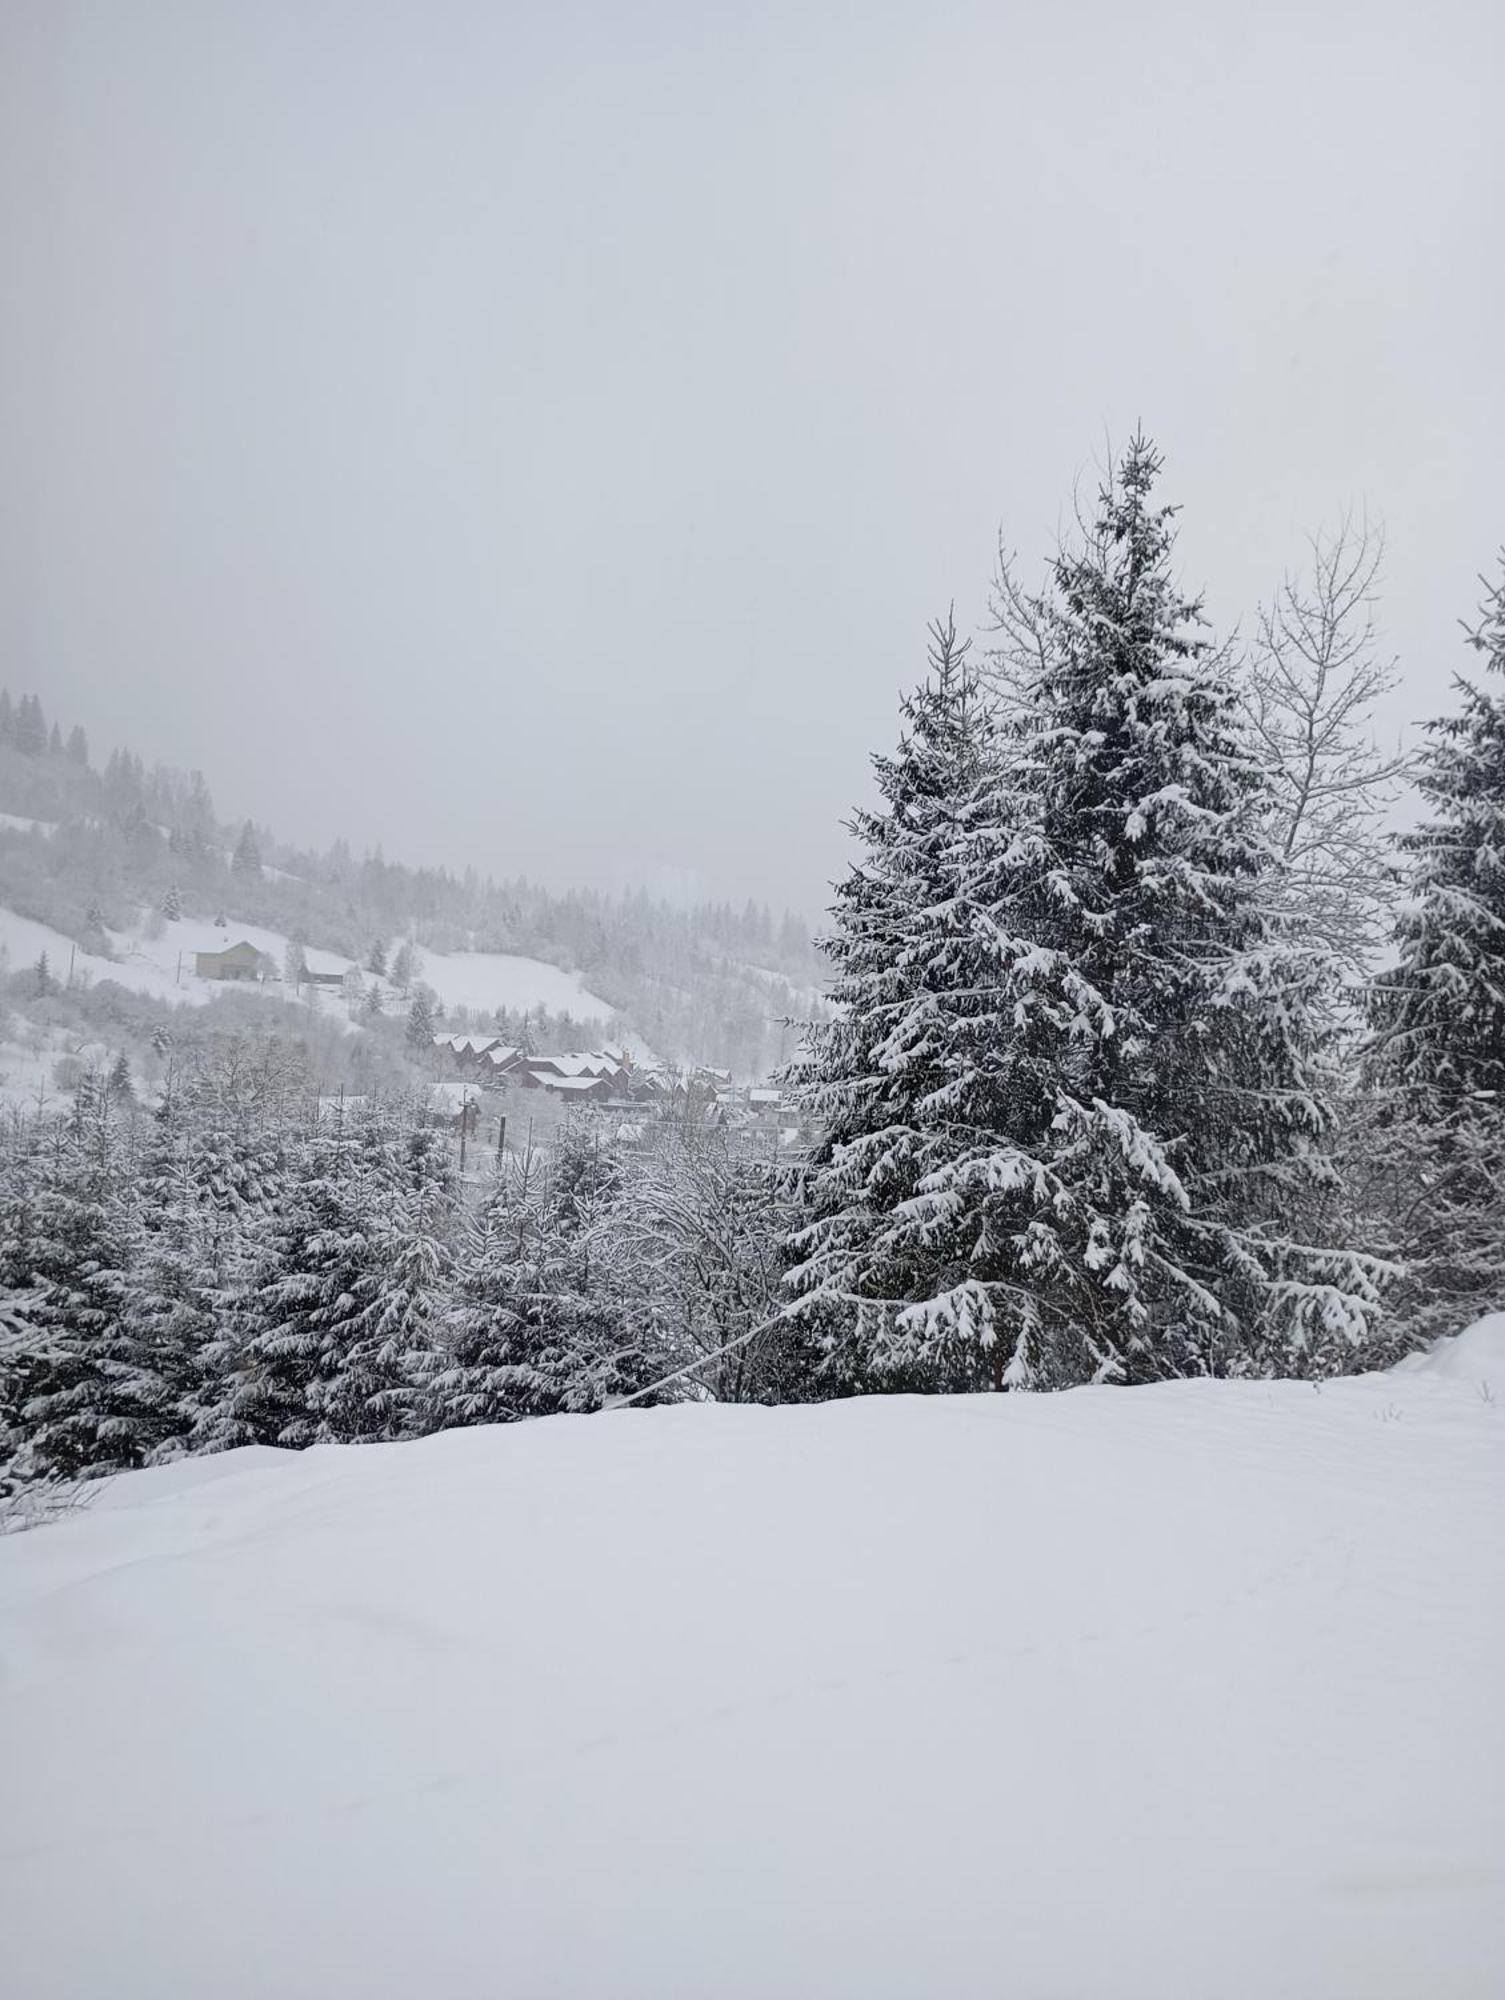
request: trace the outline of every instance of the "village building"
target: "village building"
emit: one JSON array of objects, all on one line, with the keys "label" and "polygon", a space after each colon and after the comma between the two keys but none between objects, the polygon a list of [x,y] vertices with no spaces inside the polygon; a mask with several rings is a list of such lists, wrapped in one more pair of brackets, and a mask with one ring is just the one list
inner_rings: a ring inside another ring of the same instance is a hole
[{"label": "village building", "polygon": [[342,988],[350,968],[347,962],[322,954],[303,950],[298,984],[315,987]]},{"label": "village building", "polygon": [[613,1097],[613,1085],[609,1078],[584,1074],[563,1076],[544,1071],[531,1079],[531,1085],[562,1102],[573,1105],[599,1104],[603,1106]]},{"label": "village building", "polygon": [[245,939],[221,951],[194,952],[195,974],[199,979],[231,981],[254,981],[260,977],[262,955],[258,948]]},{"label": "village building", "polygon": [[512,1079],[526,1061],[525,1053],[518,1047],[497,1042],[483,1050],[476,1065],[481,1080],[492,1087],[499,1087]]}]

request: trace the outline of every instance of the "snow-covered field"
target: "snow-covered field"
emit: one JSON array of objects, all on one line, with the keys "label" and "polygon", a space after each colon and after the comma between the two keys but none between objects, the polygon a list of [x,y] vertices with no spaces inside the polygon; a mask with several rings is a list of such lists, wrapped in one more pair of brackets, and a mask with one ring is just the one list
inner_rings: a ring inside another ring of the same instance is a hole
[{"label": "snow-covered field", "polygon": [[28,2000],[115,1994],[144,2000],[639,1996],[644,2000],[951,2000],[1486,2000],[1505,1978],[1505,1318],[1419,1368],[1324,1386],[1195,1384],[1038,1397],[864,1401],[812,1409],[675,1408],[456,1433],[415,1445],[235,1454],[120,1480],[79,1517],[0,1543],[3,1986]]},{"label": "snow-covered field", "polygon": [[576,1020],[607,1019],[615,1012],[610,1003],[589,991],[575,973],[534,958],[516,954],[467,952],[443,955],[424,951],[420,976],[437,992],[446,1010],[461,1006],[485,1010],[501,1007],[515,1012],[543,1007],[552,1013],[569,1012]]}]

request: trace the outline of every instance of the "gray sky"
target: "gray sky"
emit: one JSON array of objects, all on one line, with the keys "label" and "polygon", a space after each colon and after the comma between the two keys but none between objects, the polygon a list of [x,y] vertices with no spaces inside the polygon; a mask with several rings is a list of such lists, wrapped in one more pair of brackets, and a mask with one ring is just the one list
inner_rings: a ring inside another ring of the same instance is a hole
[{"label": "gray sky", "polygon": [[1385,630],[1408,676],[1394,719],[1435,709],[1463,656],[1455,628],[1504,533],[1505,7],[1473,4],[1133,5],[538,5],[0,0],[0,678],[111,741],[206,770],[224,811],[253,811],[291,838],[383,843],[391,855],[612,887],[632,878],[817,907],[847,851],[838,821],[866,786],[866,753],[893,740],[897,692],[922,666],[925,621],[954,594],[963,623],[979,620],[998,530],[1030,560],[1048,554],[1078,478],[1141,418],[1168,454],[1167,495],[1184,501],[1183,568],[1223,625],[1243,613],[1345,502],[1365,503],[1389,530]]}]

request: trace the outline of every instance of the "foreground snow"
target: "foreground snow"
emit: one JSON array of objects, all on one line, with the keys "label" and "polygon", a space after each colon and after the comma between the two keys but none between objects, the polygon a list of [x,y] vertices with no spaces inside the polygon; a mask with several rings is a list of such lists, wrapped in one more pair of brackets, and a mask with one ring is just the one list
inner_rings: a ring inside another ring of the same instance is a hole
[{"label": "foreground snow", "polygon": [[8,1991],[48,1996],[520,1996],[774,1996],[1381,2000],[1498,1995],[1505,1959],[1505,1320],[1408,1371],[1325,1386],[1194,1384],[1038,1398],[868,1401],[805,1410],[680,1408],[458,1433],[413,1446],[230,1455],[119,1481],[83,1516],[0,1544],[4,1954]]}]

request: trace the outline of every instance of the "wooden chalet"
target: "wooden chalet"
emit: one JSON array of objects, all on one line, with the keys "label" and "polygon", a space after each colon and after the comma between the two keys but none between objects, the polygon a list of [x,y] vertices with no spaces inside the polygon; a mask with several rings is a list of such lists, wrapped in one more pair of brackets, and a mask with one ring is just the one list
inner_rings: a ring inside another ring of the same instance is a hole
[{"label": "wooden chalet", "polygon": [[244,939],[220,951],[194,952],[195,974],[200,979],[227,981],[253,981],[259,978],[262,956],[257,947]]}]

